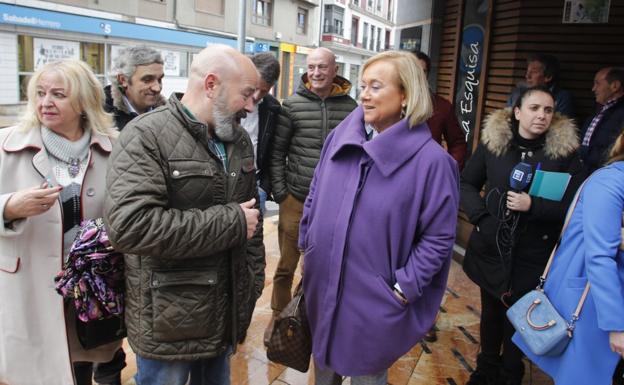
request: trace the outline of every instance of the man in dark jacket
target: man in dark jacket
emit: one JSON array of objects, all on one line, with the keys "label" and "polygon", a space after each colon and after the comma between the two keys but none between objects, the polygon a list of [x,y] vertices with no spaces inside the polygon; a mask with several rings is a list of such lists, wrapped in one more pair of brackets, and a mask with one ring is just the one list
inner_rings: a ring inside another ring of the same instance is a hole
[{"label": "man in dark jacket", "polygon": [[253,97],[255,106],[254,110],[241,120],[241,125],[249,134],[253,144],[256,156],[256,173],[258,180],[260,207],[262,213],[265,213],[265,203],[267,198],[271,193],[271,185],[269,169],[269,154],[271,147],[280,109],[280,104],[269,92],[278,80],[280,73],[280,65],[274,54],[269,52],[264,52],[252,56],[251,59],[260,75],[258,87]]},{"label": "man in dark jacket", "polygon": [[250,60],[230,47],[215,44],[201,51],[192,62],[186,94],[172,94],[166,105],[141,115],[128,124],[121,134],[111,155],[107,179],[108,196],[105,202],[105,221],[111,242],[117,250],[125,254],[126,298],[126,323],[129,342],[137,357],[137,383],[155,385],[185,385],[191,375],[190,383],[208,383],[229,384],[229,354],[245,337],[255,303],[263,288],[265,262],[260,218],[255,199],[257,194],[253,148],[248,135],[236,122],[237,117],[252,110],[254,93],[258,82],[258,73]]},{"label": "man in dark jacket", "polygon": [[527,69],[525,75],[525,82],[513,89],[507,101],[507,106],[513,107],[518,97],[524,89],[537,86],[546,86],[551,92],[555,98],[555,107],[556,111],[573,119],[575,114],[572,93],[558,86],[560,67],[559,61],[554,55],[538,53],[533,53],[527,57]]},{"label": "man in dark jacket", "polygon": [[334,54],[326,48],[318,48],[310,52],[307,58],[307,70],[296,93],[284,100],[275,135],[270,162],[270,170],[273,196],[279,207],[278,241],[281,255],[273,280],[273,290],[271,304],[274,314],[265,332],[265,344],[273,328],[274,317],[290,302],[293,277],[300,257],[298,246],[299,225],[303,208],[303,203],[307,196],[314,171],[320,157],[322,147],[327,136],[356,106],[356,102],[348,95],[351,87],[350,82],[337,74],[337,67]]},{"label": "man in dark jacket", "polygon": [[113,114],[117,128],[121,131],[131,119],[154,108],[165,104],[165,100],[161,94],[163,76],[164,78],[163,60],[160,52],[147,46],[134,46],[121,49],[114,61],[113,68],[110,75],[111,84],[104,88],[106,98],[104,107],[106,111]]},{"label": "man in dark jacket", "polygon": [[[449,154],[454,158],[458,165],[460,172],[463,168],[464,162],[467,150],[465,134],[461,128],[455,115],[455,110],[452,104],[442,97],[431,91],[434,108],[434,114],[427,122],[434,140],[441,144],[443,139],[446,144],[446,148]],[[429,76],[431,61],[428,55],[420,51],[413,52],[426,75]]]},{"label": "man in dark jacket", "polygon": [[592,90],[595,95],[596,102],[601,106],[595,115],[584,124],[581,134],[581,143],[580,154],[587,171],[592,172],[603,165],[607,158],[607,153],[624,127],[624,68],[608,67],[600,70],[596,73]]}]

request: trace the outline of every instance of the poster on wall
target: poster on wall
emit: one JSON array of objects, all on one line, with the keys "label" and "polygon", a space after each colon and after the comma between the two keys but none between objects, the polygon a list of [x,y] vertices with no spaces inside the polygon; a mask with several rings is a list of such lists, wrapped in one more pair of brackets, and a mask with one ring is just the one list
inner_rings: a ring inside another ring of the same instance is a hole
[{"label": "poster on wall", "polygon": [[481,86],[480,81],[485,50],[484,46],[490,7],[489,0],[466,0],[465,3],[461,43],[457,69],[455,103],[456,115],[468,143],[468,156],[471,152],[474,132],[477,121],[477,108]]},{"label": "poster on wall", "polygon": [[608,23],[610,4],[610,0],[566,0],[564,5],[563,18],[563,23],[569,23],[573,24],[578,23]]},{"label": "poster on wall", "polygon": [[161,50],[161,54],[164,62],[164,72],[165,76],[171,76],[180,77],[180,52],[167,50]]},{"label": "poster on wall", "polygon": [[[160,50],[162,58],[164,63],[163,68],[165,76],[177,77],[181,76],[181,53],[177,51],[165,50]],[[111,66],[119,55],[119,51],[129,46],[117,45],[113,45],[110,52]]]},{"label": "poster on wall", "polygon": [[34,59],[35,65],[34,67],[35,71],[47,63],[64,59],[80,59],[80,43],[69,41],[36,38],[33,39]]}]

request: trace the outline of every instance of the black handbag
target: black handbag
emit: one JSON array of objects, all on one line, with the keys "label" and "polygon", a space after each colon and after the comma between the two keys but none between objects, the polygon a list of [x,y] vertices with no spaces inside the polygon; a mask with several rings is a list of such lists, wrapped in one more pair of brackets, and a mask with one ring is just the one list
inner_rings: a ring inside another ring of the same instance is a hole
[{"label": "black handbag", "polygon": [[113,316],[109,318],[98,320],[93,320],[86,322],[81,321],[78,317],[75,318],[77,335],[80,343],[85,350],[91,349],[116,341],[120,340],[126,337],[126,330],[123,316]]},{"label": "black handbag", "polygon": [[267,346],[267,356],[269,360],[306,373],[309,368],[312,346],[311,334],[306,313],[302,284],[300,283],[298,288],[293,298],[276,319],[274,324],[274,328]]}]

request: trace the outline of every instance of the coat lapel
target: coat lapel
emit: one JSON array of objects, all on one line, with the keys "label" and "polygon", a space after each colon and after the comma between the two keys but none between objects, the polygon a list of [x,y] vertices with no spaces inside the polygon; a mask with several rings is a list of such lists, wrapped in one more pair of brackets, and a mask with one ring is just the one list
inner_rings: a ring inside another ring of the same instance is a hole
[{"label": "coat lapel", "polygon": [[364,131],[363,110],[360,106],[336,128],[335,147],[331,149],[329,154],[332,159],[338,157],[345,148],[354,146],[362,148],[371,158],[382,174],[387,177],[417,153],[427,141],[432,139],[428,126],[424,123],[410,128],[407,119],[403,119],[385,130],[372,140],[366,141]]},{"label": "coat lapel", "polygon": [[27,131],[23,131],[19,129],[14,130],[7,138],[3,146],[4,151],[17,153],[18,152],[33,150],[36,151],[32,162],[34,167],[40,175],[42,175],[44,178],[50,174],[50,166],[47,155],[43,145],[40,128],[33,128]]}]

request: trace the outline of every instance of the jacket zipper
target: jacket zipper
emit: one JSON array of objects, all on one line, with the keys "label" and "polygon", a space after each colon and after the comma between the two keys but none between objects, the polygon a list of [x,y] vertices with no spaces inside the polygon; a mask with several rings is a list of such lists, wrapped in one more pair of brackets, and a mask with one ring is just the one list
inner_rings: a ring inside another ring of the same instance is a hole
[{"label": "jacket zipper", "polygon": [[322,140],[321,147],[325,141],[328,134],[328,126],[327,107],[325,101],[326,100],[322,100],[320,104],[321,109],[322,121],[322,128],[321,126],[322,132]]}]

